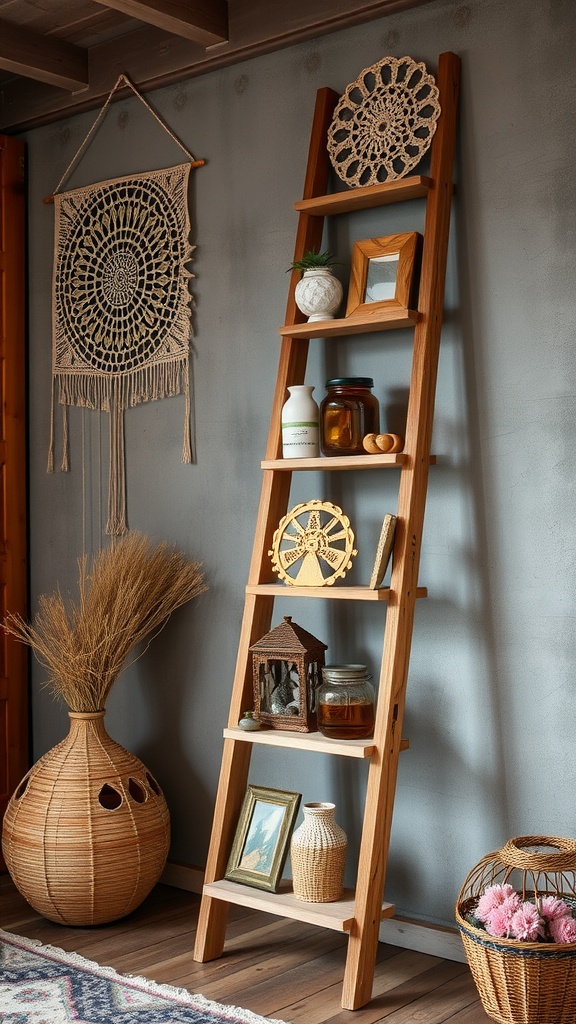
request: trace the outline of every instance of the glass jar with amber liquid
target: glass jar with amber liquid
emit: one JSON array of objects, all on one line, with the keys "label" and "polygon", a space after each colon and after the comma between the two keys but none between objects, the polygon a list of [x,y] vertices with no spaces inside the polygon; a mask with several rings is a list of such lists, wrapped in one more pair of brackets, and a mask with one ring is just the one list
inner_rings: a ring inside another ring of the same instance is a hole
[{"label": "glass jar with amber liquid", "polygon": [[379,400],[371,393],[375,383],[371,377],[345,377],[328,380],[326,384],[327,393],[320,406],[320,445],[323,456],[366,454],[363,445],[364,436],[369,433],[379,433]]},{"label": "glass jar with amber liquid", "polygon": [[374,692],[366,666],[357,664],[331,665],[322,667],[322,682],[318,691],[317,714],[318,729],[325,736],[337,739],[356,739],[367,738],[373,735],[375,720],[375,707]]}]

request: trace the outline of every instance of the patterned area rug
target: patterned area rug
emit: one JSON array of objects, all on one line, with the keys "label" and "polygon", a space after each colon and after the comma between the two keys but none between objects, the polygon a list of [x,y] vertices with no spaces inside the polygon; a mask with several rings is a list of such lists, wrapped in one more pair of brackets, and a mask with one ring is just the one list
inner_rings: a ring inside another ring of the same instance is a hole
[{"label": "patterned area rug", "polygon": [[0,1023],[5,1024],[128,1024],[281,1024],[237,1007],[218,1004],[186,990],[157,984],[144,978],[118,975],[112,968],[102,967],[79,956],[0,930]]}]

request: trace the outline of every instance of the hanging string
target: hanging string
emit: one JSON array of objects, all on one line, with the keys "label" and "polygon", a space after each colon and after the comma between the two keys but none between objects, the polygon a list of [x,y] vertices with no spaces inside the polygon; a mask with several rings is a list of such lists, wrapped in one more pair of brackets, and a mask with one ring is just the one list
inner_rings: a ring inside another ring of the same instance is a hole
[{"label": "hanging string", "polygon": [[62,428],[63,432],[62,451],[61,472],[68,472],[69,468],[69,422],[67,406],[63,404],[62,409]]},{"label": "hanging string", "polygon": [[87,528],[87,516],[86,475],[86,441],[85,418],[85,409],[81,410],[81,439],[82,461],[82,555],[86,558],[87,550],[86,542]]},{"label": "hanging string", "polygon": [[115,93],[123,85],[128,86],[147,109],[163,129],[186,155],[190,159],[192,168],[204,166],[205,160],[199,159],[197,160],[140,92],[125,73],[121,73],[83,141],[65,171],[51,197],[43,201],[51,204],[77,165],[95,133],[99,127],[103,119]]},{"label": "hanging string", "polygon": [[182,463],[187,464],[192,463],[193,457],[191,439],[191,401],[190,388],[189,371],[184,378],[185,402],[184,435],[183,440]]},{"label": "hanging string", "polygon": [[127,529],[126,512],[125,446],[124,427],[124,395],[121,381],[114,381],[111,397],[110,420],[110,461],[109,484],[108,517],[106,528],[106,533],[113,536],[125,533]]},{"label": "hanging string", "polygon": [[48,454],[47,467],[47,473],[54,473],[54,455],[55,433],[55,382],[53,374],[52,377],[51,397],[50,418],[50,433]]}]

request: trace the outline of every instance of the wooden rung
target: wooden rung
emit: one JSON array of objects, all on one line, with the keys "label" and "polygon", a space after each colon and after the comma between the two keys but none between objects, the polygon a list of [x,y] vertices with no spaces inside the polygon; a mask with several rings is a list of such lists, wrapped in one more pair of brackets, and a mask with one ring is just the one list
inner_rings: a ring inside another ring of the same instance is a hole
[{"label": "wooden rung", "polygon": [[[265,470],[286,471],[316,471],[371,470],[397,467],[409,464],[409,455],[405,453],[398,453],[394,454],[343,456],[336,456],[312,458],[288,458],[263,460],[260,467]],[[431,455],[429,461],[431,465],[437,463],[437,456]]]},{"label": "wooden rung", "polygon": [[294,207],[297,212],[323,216],[347,213],[391,203],[425,197],[433,184],[430,178],[419,176],[411,176],[406,178],[383,183],[355,188],[345,191],[295,202]]},{"label": "wooden rung", "polygon": [[330,471],[337,470],[391,468],[403,465],[407,462],[408,456],[404,453],[397,453],[393,454],[344,456],[308,458],[292,458],[268,460],[262,461],[260,468],[289,471],[296,470],[300,471],[313,470]]},{"label": "wooden rung", "polygon": [[[329,903],[310,903],[299,900],[293,895],[291,879],[282,880],[279,893],[271,893],[223,879],[203,886],[203,895],[250,908],[320,926],[340,932],[350,932],[355,919],[354,914],[355,901],[353,890],[344,890],[343,899]],[[393,904],[382,903],[381,919],[392,917],[395,909]]]},{"label": "wooden rung", "polygon": [[[269,746],[284,747],[365,759],[371,758],[377,749],[374,739],[350,740],[341,740],[331,739],[318,732],[306,733],[285,730],[267,729],[251,731],[245,731],[238,727],[228,727],[223,730],[223,738],[236,740]],[[409,749],[409,740],[402,737],[400,750]]]},{"label": "wooden rung", "polygon": [[320,732],[302,733],[290,730],[263,729],[258,731],[245,731],[238,727],[223,729],[223,737],[269,746],[286,747],[324,753],[341,755],[364,759],[370,758],[376,750],[374,739],[358,740],[344,740],[340,741],[323,736]]},{"label": "wooden rung", "polygon": [[346,318],[284,325],[279,330],[280,336],[305,339],[324,338],[332,336],[344,336],[354,334],[360,334],[411,327],[415,326],[419,319],[419,313],[414,310],[392,308],[384,311],[381,310],[371,316],[356,316],[352,314]]},{"label": "wooden rung", "polygon": [[[390,601],[392,592],[388,586],[373,590],[365,586],[344,586],[300,587],[279,583],[271,583],[247,585],[245,590],[246,594],[273,596],[316,598],[325,599],[385,602]],[[416,598],[427,598],[427,587],[417,587]]]}]

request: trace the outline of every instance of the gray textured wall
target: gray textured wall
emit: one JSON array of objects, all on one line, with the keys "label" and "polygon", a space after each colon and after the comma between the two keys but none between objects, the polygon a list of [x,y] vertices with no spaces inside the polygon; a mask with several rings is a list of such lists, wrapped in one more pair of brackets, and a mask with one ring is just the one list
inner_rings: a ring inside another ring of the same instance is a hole
[{"label": "gray textured wall", "polygon": [[[197,463],[180,464],[183,398],[134,408],[125,418],[130,526],[175,543],[205,564],[211,592],[176,615],[140,662],[124,673],[109,702],[107,725],[112,736],[142,757],[164,786],[173,816],[173,859],[201,866],[205,859],[236,652],[276,367],[296,221],[292,204],[301,194],[315,90],[327,84],[340,92],[365,67],[386,55],[410,55],[434,67],[439,51],[454,50],[463,61],[460,144],[434,438],[439,464],[431,473],[421,573],[431,595],[417,607],[405,729],[412,747],[401,759],[387,892],[402,914],[450,924],[456,891],[473,862],[514,834],[575,834],[572,793],[575,765],[574,494],[575,455],[574,260],[575,11],[571,0],[442,0],[164,89],[151,98],[173,129],[207,165],[194,173],[191,203],[195,252],[194,378]],[[58,583],[73,592],[84,533],[89,552],[101,545],[106,498],[108,418],[71,410],[72,472],[45,474],[49,418],[53,209],[40,202],[56,185],[95,117],[89,113],[28,133],[30,196],[30,498],[32,606]],[[135,98],[115,103],[71,180],[70,186],[180,162],[179,151]],[[352,876],[366,767],[316,755],[256,751],[251,778],[256,783],[301,791],[305,800],[335,799],[339,822],[350,832]],[[313,346],[307,379],[321,397],[326,374],[372,373],[389,430],[404,407],[411,353],[408,334],[397,333]],[[294,484],[293,501],[322,496],[344,506],[356,530],[360,553],[351,583],[368,573],[383,513],[395,507],[396,480],[366,473],[339,480],[302,475]],[[329,658],[379,664],[383,610],[333,608],[334,602],[278,602],[274,622],[287,613],[329,644]],[[346,282],[353,239],[421,227],[419,204],[358,214],[326,236],[341,258]],[[43,674],[36,665],[33,678],[34,754],[39,756],[66,732],[66,713],[41,689]]]}]

